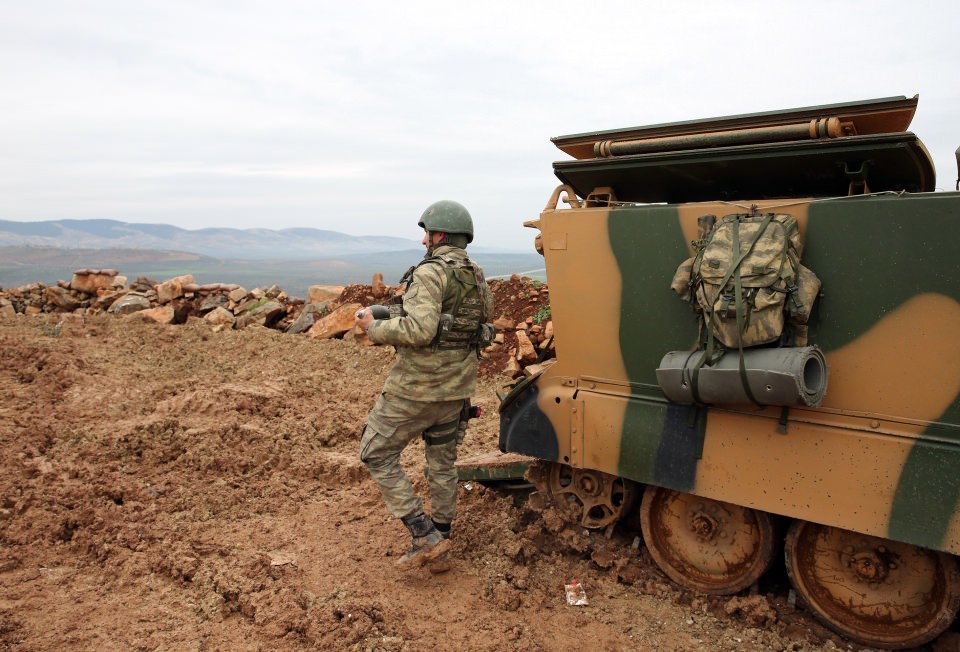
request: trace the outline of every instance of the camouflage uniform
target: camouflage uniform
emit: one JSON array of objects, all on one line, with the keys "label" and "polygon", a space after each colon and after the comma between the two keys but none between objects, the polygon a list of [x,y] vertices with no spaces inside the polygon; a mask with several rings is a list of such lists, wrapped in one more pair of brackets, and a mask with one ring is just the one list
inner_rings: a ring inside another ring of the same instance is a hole
[{"label": "camouflage uniform", "polygon": [[[396,345],[397,357],[378,400],[369,414],[361,440],[360,457],[378,484],[390,513],[399,518],[423,511],[423,504],[400,465],[400,453],[414,439],[429,429],[428,435],[443,440],[455,431],[458,435],[444,443],[424,446],[431,492],[432,518],[438,523],[450,523],[455,518],[457,479],[455,467],[457,442],[463,435],[458,429],[462,407],[475,389],[478,361],[475,348],[435,349],[430,345],[438,331],[448,281],[444,262],[439,261],[423,263],[415,270],[410,284],[403,296],[404,316],[374,321],[366,332],[373,342]],[[492,313],[494,300],[480,272],[478,278],[486,316]],[[464,249],[442,244],[434,250],[433,255],[443,254],[456,259],[468,259]]]}]

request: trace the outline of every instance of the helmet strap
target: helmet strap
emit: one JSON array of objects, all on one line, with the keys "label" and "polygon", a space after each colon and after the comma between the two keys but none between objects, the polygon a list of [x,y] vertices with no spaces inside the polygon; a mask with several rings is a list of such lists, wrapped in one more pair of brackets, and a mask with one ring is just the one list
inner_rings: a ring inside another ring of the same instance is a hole
[{"label": "helmet strap", "polygon": [[[445,243],[447,237],[447,233],[443,232],[436,232],[427,230],[427,238],[428,244],[427,249],[428,253],[432,254],[437,247]],[[442,236],[438,242],[434,243],[433,237],[434,233],[438,233]]]}]

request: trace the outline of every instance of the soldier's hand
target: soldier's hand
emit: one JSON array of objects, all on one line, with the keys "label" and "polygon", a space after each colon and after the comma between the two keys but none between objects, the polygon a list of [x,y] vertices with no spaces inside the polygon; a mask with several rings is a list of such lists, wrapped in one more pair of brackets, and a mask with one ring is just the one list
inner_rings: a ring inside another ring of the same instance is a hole
[{"label": "soldier's hand", "polygon": [[362,309],[355,314],[356,322],[365,332],[373,322],[374,318],[370,310],[366,309]]}]

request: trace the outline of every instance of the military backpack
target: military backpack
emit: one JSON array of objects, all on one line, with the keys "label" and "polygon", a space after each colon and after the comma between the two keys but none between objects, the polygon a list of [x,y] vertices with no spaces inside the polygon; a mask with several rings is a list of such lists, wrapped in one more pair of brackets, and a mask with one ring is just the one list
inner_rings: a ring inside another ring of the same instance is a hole
[{"label": "military backpack", "polygon": [[821,283],[814,273],[800,263],[802,248],[796,219],[793,215],[772,213],[756,214],[729,214],[717,221],[713,215],[700,217],[700,239],[694,243],[696,254],[682,264],[675,275],[672,287],[681,297],[691,301],[693,308],[702,318],[701,344],[713,350],[715,340],[722,347],[739,349],[774,343],[796,346],[806,345],[808,318]]}]

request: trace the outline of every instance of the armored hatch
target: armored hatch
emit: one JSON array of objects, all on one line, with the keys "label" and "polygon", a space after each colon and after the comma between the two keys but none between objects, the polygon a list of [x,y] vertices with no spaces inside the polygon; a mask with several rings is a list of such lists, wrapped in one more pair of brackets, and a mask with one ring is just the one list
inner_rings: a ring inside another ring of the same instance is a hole
[{"label": "armored hatch", "polygon": [[552,138],[554,144],[575,159],[553,162],[555,176],[585,198],[597,187],[610,187],[618,201],[645,203],[676,203],[725,199],[765,199],[787,197],[828,197],[883,191],[931,192],[935,188],[935,170],[930,155],[915,134],[907,131],[920,98],[902,96],[861,101],[587,133]]}]

